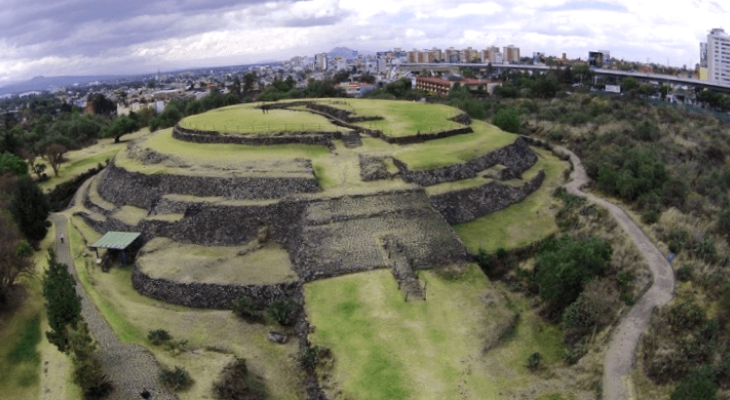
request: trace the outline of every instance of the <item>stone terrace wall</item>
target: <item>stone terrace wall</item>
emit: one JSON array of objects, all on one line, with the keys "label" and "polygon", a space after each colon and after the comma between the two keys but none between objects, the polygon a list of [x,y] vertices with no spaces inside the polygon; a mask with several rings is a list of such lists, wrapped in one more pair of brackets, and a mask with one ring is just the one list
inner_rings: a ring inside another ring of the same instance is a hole
[{"label": "stone terrace wall", "polygon": [[428,133],[418,133],[414,135],[395,137],[386,136],[382,131],[376,130],[368,130],[367,133],[374,137],[379,138],[391,144],[397,144],[402,145],[420,143],[430,140],[445,138],[462,134],[472,133],[473,129],[470,127],[464,127]]},{"label": "stone terrace wall", "polygon": [[400,175],[405,182],[414,182],[422,186],[430,186],[440,183],[461,180],[476,177],[479,172],[498,164],[508,167],[520,175],[534,165],[538,157],[532,152],[526,139],[519,137],[511,144],[467,162],[436,169],[420,171],[410,170],[406,164],[394,157],[393,161],[400,171]]},{"label": "stone terrace wall", "polygon": [[224,178],[203,176],[167,175],[151,175],[135,172],[130,172],[115,165],[113,161],[109,166],[105,179],[99,182],[98,189],[100,195],[106,200],[118,206],[125,205],[132,205],[150,210],[164,194],[180,194],[207,197],[212,196],[219,196],[224,198],[249,200],[260,199],[274,199],[299,193],[312,193],[321,191],[319,184],[314,176],[305,178],[247,178],[243,177],[231,178]]},{"label": "stone terrace wall", "polygon": [[384,117],[376,116],[352,116],[352,112],[345,110],[313,102],[310,102],[306,104],[307,109],[308,108],[330,116],[344,122],[348,123],[352,123],[369,121],[382,120]]},{"label": "stone terrace wall", "polygon": [[501,184],[495,181],[473,188],[465,189],[432,196],[429,197],[432,206],[440,212],[450,224],[463,223],[499,210],[521,201],[540,187],[545,177],[544,171],[541,170],[533,179],[518,187]]},{"label": "stone terrace wall", "polygon": [[174,126],[172,135],[174,139],[184,141],[198,143],[218,143],[262,146],[288,144],[297,144],[322,145],[332,149],[333,147],[332,140],[342,138],[342,132],[314,131],[298,131],[270,132],[262,133],[261,136],[224,135],[216,131],[205,131],[191,130],[178,126]]},{"label": "stone terrace wall", "polygon": [[132,285],[135,290],[149,297],[170,303],[190,307],[212,309],[230,309],[233,301],[243,296],[250,297],[255,308],[264,309],[273,299],[297,299],[301,298],[302,287],[300,282],[292,282],[267,285],[235,285],[200,283],[184,283],[161,279],[152,278],[140,271],[136,264],[132,274]]}]

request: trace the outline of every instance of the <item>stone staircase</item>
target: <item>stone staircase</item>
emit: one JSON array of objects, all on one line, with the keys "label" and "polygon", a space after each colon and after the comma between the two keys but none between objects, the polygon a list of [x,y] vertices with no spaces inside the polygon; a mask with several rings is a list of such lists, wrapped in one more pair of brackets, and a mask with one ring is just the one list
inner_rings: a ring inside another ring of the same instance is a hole
[{"label": "stone staircase", "polygon": [[426,300],[426,296],[425,287],[422,288],[416,275],[415,275],[410,261],[403,252],[403,246],[396,240],[392,238],[383,238],[383,249],[385,253],[385,257],[386,261],[390,267],[392,273],[398,284],[399,289],[403,291],[405,295],[406,301],[413,300]]}]

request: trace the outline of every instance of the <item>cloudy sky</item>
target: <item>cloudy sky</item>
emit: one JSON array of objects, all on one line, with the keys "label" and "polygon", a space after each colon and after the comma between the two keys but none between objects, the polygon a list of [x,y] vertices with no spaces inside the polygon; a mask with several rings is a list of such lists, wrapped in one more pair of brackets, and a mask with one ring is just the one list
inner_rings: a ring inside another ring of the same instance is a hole
[{"label": "cloudy sky", "polygon": [[343,45],[359,51],[376,51],[394,48],[471,47],[480,49],[490,45],[502,46],[512,44],[520,47],[523,55],[530,55],[534,51],[585,58],[590,49],[610,50],[613,57],[642,61],[668,63],[677,66],[698,62],[698,44],[712,27],[725,27],[730,33],[730,4],[725,0],[495,0],[484,2],[440,0],[316,0],[307,1],[219,0],[0,0],[0,85],[37,76],[145,73],[194,67],[246,64],[264,60],[282,60],[297,55],[310,55]]}]

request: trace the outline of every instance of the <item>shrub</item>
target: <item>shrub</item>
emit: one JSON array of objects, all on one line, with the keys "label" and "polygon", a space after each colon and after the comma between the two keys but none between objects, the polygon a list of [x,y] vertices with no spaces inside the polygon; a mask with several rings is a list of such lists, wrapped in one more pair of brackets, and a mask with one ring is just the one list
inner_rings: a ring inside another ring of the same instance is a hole
[{"label": "shrub", "polygon": [[531,371],[536,371],[541,368],[542,368],[543,364],[543,358],[541,354],[542,353],[536,352],[531,354],[528,358],[527,363],[527,368]]},{"label": "shrub", "polygon": [[581,294],[577,300],[567,307],[563,315],[563,321],[564,325],[571,328],[576,327],[596,327],[600,329],[611,323],[619,306],[620,300],[618,291],[608,279],[601,279],[599,278],[586,285],[585,290]]},{"label": "shrub", "polygon": [[164,330],[158,329],[159,330],[149,331],[148,335],[148,339],[156,346],[158,346],[163,343],[171,340],[172,336],[168,332]]},{"label": "shrub", "polygon": [[689,239],[688,233],[684,230],[678,229],[674,229],[669,234],[669,247],[670,251],[678,255],[685,246]]},{"label": "shrub", "polygon": [[659,218],[660,214],[659,212],[653,209],[651,209],[644,211],[641,215],[642,222],[643,222],[647,224],[653,224],[657,222]]},{"label": "shrub", "polygon": [[676,274],[675,272],[676,279],[682,282],[686,282],[692,279],[693,271],[691,266],[686,264],[677,269]]},{"label": "shrub", "polygon": [[246,363],[244,359],[237,358],[225,366],[221,374],[220,380],[214,382],[213,387],[214,393],[217,398],[223,400],[264,400],[267,396],[267,391],[265,385],[255,376],[248,371]]},{"label": "shrub", "polygon": [[487,271],[491,269],[493,265],[493,260],[491,255],[485,250],[480,248],[477,255],[476,260],[478,264],[483,270],[487,270]]},{"label": "shrub", "polygon": [[586,348],[583,344],[579,344],[572,347],[566,349],[564,354],[562,358],[565,363],[569,365],[573,365],[579,361],[586,352]]},{"label": "shrub", "polygon": [[730,234],[730,207],[726,207],[719,211],[717,224],[719,232],[724,235]]},{"label": "shrub", "polygon": [[713,400],[717,399],[717,387],[715,383],[715,374],[709,366],[707,365],[692,371],[681,381],[679,385],[671,395],[670,400]]},{"label": "shrub", "polygon": [[250,322],[258,322],[262,319],[260,311],[256,310],[250,298],[245,296],[243,296],[232,302],[232,310],[235,314],[244,319]]},{"label": "shrub", "polygon": [[174,391],[184,390],[190,387],[194,382],[194,381],[186,370],[177,366],[173,370],[163,367],[158,377],[159,381],[164,385]]},{"label": "shrub", "polygon": [[521,123],[519,115],[515,109],[509,108],[503,108],[498,111],[494,116],[492,121],[494,125],[507,132],[515,133],[519,133],[520,129]]},{"label": "shrub", "polygon": [[284,326],[289,326],[294,324],[298,308],[298,304],[294,301],[290,299],[277,299],[270,303],[266,310],[268,315],[275,321]]},{"label": "shrub", "polygon": [[704,237],[702,241],[696,242],[693,246],[693,251],[695,256],[707,262],[711,263],[716,261],[717,255],[716,249],[714,244],[708,237]]},{"label": "shrub", "polygon": [[306,371],[313,372],[318,364],[324,360],[333,358],[330,349],[318,346],[306,346],[302,351],[299,356],[298,361],[301,367]]}]

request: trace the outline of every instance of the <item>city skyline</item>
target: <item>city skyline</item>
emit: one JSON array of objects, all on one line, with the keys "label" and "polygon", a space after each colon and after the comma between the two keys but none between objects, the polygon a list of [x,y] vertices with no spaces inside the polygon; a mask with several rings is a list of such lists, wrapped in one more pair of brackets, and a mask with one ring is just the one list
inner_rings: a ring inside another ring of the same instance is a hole
[{"label": "city skyline", "polygon": [[246,0],[233,5],[226,2],[180,2],[160,4],[109,4],[78,0],[63,4],[9,0],[0,14],[0,86],[36,76],[122,74],[148,73],[153,71],[244,64],[275,60],[286,60],[294,56],[310,56],[342,45],[365,53],[393,49],[471,47],[480,50],[490,46],[503,47],[512,44],[520,48],[523,56],[531,56],[532,52],[586,59],[589,50],[609,50],[614,58],[690,67],[699,61],[698,45],[712,28],[723,28],[722,20],[730,20],[730,8],[721,6],[718,2],[670,0],[662,3],[661,13],[657,13],[655,2],[618,0],[579,2],[560,0],[491,1],[478,3],[442,1],[407,1],[395,3],[319,0],[304,2]]}]

